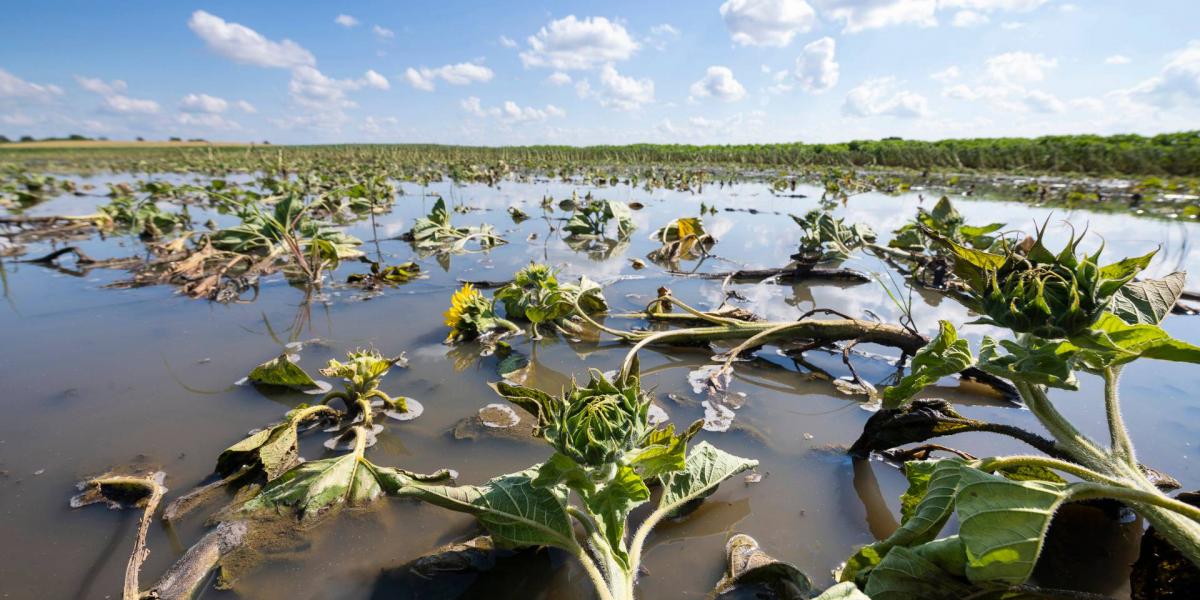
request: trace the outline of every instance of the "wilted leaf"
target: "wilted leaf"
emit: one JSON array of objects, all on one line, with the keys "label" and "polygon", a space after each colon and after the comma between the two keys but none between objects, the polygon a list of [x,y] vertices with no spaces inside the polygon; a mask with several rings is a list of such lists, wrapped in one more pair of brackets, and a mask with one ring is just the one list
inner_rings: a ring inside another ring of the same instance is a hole
[{"label": "wilted leaf", "polygon": [[248,379],[256,384],[304,389],[316,386],[316,382],[300,367],[289,360],[285,354],[256,367],[250,372]]},{"label": "wilted leaf", "polygon": [[974,364],[975,360],[971,353],[967,340],[959,338],[953,325],[946,321],[939,321],[940,330],[938,335],[928,344],[916,352],[911,362],[910,372],[896,385],[885,389],[883,394],[885,406],[889,408],[898,407],[910,399],[925,387],[934,383],[942,377],[958,373]]}]

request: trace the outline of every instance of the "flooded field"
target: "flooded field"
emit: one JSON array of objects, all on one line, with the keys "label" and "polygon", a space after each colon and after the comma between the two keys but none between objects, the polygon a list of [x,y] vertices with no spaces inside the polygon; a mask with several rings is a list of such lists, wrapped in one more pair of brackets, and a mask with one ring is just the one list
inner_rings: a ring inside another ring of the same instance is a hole
[{"label": "flooded field", "polygon": [[[34,240],[2,264],[0,371],[0,533],[0,596],[8,598],[109,598],[120,590],[140,511],[68,506],[78,482],[111,470],[149,469],[165,471],[166,503],[213,478],[214,459],[230,445],[318,395],[246,383],[251,368],[286,353],[315,378],[341,385],[318,369],[360,347],[408,358],[379,382],[381,391],[416,400],[424,411],[412,420],[388,419],[365,455],[372,463],[422,473],[453,468],[458,484],[478,484],[546,460],[550,449],[527,434],[480,424],[480,410],[503,401],[489,386],[528,362],[520,381],[553,394],[591,370],[619,370],[632,344],[592,329],[575,337],[543,325],[536,340],[527,326],[492,354],[474,340],[447,346],[444,314],[463,282],[504,282],[532,262],[552,266],[561,282],[596,281],[609,305],[608,328],[660,327],[636,316],[667,287],[674,298],[705,312],[727,303],[771,321],[797,320],[815,309],[833,309],[849,318],[897,324],[904,315],[883,284],[905,281],[892,262],[858,251],[836,265],[871,277],[726,282],[694,275],[783,267],[797,251],[802,229],[789,217],[825,207],[833,217],[874,229],[882,246],[921,209],[932,210],[941,193],[918,189],[896,194],[869,192],[822,204],[823,188],[801,183],[781,194],[766,183],[709,184],[694,192],[538,179],[501,180],[495,185],[403,182],[391,207],[352,220],[341,229],[364,242],[359,249],[382,266],[416,261],[422,277],[376,289],[344,283],[370,265],[343,259],[318,290],[289,284],[282,273],[269,274],[229,303],[190,298],[171,285],[116,286],[131,274],[66,258],[52,263],[21,262],[73,244],[94,261],[149,255],[137,232],[107,232],[65,242]],[[648,536],[637,590],[642,598],[704,598],[726,570],[724,546],[733,533],[749,533],[772,557],[796,565],[820,589],[835,584],[833,570],[862,546],[889,536],[898,526],[906,476],[888,461],[854,461],[846,452],[879,404],[847,383],[851,375],[836,344],[790,355],[771,344],[737,363],[723,391],[705,384],[703,367],[741,339],[710,346],[648,346],[639,353],[643,388],[679,431],[701,418],[707,425],[692,439],[759,462],[757,468],[731,477],[692,514],[665,522]],[[340,511],[269,540],[229,569],[238,576],[229,589],[203,591],[204,598],[591,598],[589,576],[567,553],[543,550],[501,556],[485,576],[438,582],[435,595],[404,565],[441,546],[479,534],[474,518],[398,498]],[[1035,207],[1015,202],[952,196],[967,224],[999,223],[1029,234],[1047,218],[1046,247],[1056,250],[1087,227],[1080,250],[1103,248],[1100,265],[1161,248],[1139,278],[1189,271],[1186,289],[1200,289],[1200,223]],[[1142,462],[1179,480],[1184,491],[1200,488],[1200,469],[1193,458],[1200,435],[1200,372],[1183,362],[1139,361],[1124,369],[1123,415]],[[1033,578],[1039,585],[1128,598],[1130,566],[1138,555],[1143,520],[1083,504],[1060,511]],[[423,253],[401,238],[442,200],[456,226],[488,224],[509,243],[462,253]],[[919,396],[946,398],[964,416],[1047,434],[1031,411],[975,384],[944,378]],[[168,524],[155,518],[149,529],[142,583],[157,580],[209,527],[206,520],[231,494]],[[560,202],[589,197],[634,205],[631,235],[578,243],[563,230],[574,211]],[[955,324],[974,349],[985,335],[1006,335],[997,325],[962,325],[976,316],[938,290],[919,289],[912,294],[911,322],[925,336],[937,336],[941,319]],[[1079,392],[1050,389],[1050,400],[1072,424],[1097,439],[1107,439],[1102,378],[1079,372]],[[715,242],[704,257],[665,265],[646,258],[661,245],[649,235],[677,218],[699,216]],[[144,175],[119,173],[69,179],[96,195],[60,194],[21,213],[26,216],[90,215],[111,199],[101,195],[106,184],[145,179]],[[863,342],[844,353],[858,377],[880,389],[895,383],[897,348]],[[977,432],[934,441],[980,456],[1029,452],[1013,439]],[[316,429],[300,435],[300,454],[309,461],[342,455],[324,445],[331,435]],[[1177,314],[1161,326],[1176,339],[1200,344],[1200,318]],[[240,219],[199,204],[187,206],[192,222],[227,229]],[[153,176],[174,183],[208,184],[192,176]],[[650,512],[646,504],[633,513],[635,522]]]}]

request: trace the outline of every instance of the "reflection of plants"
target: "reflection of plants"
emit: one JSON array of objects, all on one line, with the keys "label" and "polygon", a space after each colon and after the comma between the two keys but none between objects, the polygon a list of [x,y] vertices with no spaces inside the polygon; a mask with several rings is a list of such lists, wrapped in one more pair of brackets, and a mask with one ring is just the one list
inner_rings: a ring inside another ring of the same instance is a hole
[{"label": "reflection of plants", "polygon": [[[1076,256],[1079,239],[1072,239],[1057,256],[1044,248],[1041,231],[1027,254],[996,255],[962,245],[926,230],[955,256],[956,272],[967,282],[970,303],[984,313],[986,321],[1017,333],[1015,341],[984,338],[977,358],[949,323],[942,322],[940,335],[913,357],[912,372],[884,393],[888,406],[902,408],[912,396],[944,375],[971,365],[1014,382],[1024,402],[1054,439],[1050,442],[1034,436],[1017,436],[1054,455],[912,461],[904,466],[911,485],[902,500],[904,521],[894,534],[855,553],[840,574],[841,581],[855,581],[872,598],[928,596],[934,588],[950,597],[1005,590],[1028,582],[1055,512],[1065,502],[1104,498],[1122,501],[1143,516],[1190,560],[1200,566],[1200,510],[1163,494],[1139,462],[1120,413],[1118,384],[1123,365],[1143,357],[1200,364],[1200,349],[1172,338],[1158,326],[1178,298],[1178,290],[1171,280],[1129,281],[1148,264],[1154,253],[1104,266],[1097,265],[1098,254]],[[1076,370],[1098,374],[1104,379],[1104,397],[1110,441],[1107,448],[1082,433],[1053,406],[1046,388],[1078,389]],[[936,420],[959,422],[958,430],[996,430],[985,423],[970,421],[943,408]],[[937,537],[952,514],[958,517],[958,534]],[[1069,484],[1058,473],[1082,480]],[[956,433],[953,426],[932,435]],[[897,418],[914,418],[903,411],[896,411]]]}]

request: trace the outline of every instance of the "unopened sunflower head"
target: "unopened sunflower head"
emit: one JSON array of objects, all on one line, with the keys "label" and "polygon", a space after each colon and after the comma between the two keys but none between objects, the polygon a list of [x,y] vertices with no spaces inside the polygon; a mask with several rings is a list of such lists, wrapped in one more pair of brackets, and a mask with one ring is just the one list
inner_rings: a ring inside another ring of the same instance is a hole
[{"label": "unopened sunflower head", "polygon": [[981,321],[1047,339],[1062,339],[1086,334],[1107,309],[1118,290],[1148,266],[1157,250],[1139,257],[1128,258],[1102,267],[1098,263],[1103,246],[1093,254],[1076,254],[1082,238],[1073,235],[1061,251],[1055,255],[1042,244],[1046,225],[1042,225],[1029,251],[1023,254],[1013,247],[1001,255],[968,248],[926,230],[927,234],[948,247],[956,256],[955,273],[967,283],[974,308],[986,316]]}]

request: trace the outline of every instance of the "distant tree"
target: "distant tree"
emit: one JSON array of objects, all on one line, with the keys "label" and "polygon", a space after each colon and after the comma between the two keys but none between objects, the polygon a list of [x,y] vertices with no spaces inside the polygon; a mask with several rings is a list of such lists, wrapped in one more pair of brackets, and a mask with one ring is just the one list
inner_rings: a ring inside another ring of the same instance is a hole
[{"label": "distant tree", "polygon": [[10,143],[11,141],[7,136],[1,135],[0,136],[0,143]]},{"label": "distant tree", "polygon": [[90,139],[80,134],[71,134],[66,138],[71,141],[82,141]]},{"label": "distant tree", "polygon": [[141,136],[137,136],[136,139],[137,142],[143,142],[145,141],[143,137]]},{"label": "distant tree", "polygon": [[33,137],[28,135],[24,135],[23,137],[22,135],[19,141],[22,142],[30,142],[35,141]]},{"label": "distant tree", "polygon": [[261,143],[264,145],[268,145],[272,144],[267,140],[265,140]]},{"label": "distant tree", "polygon": [[182,141],[180,137],[174,136],[170,136],[172,137],[169,137],[168,141],[173,142],[178,142]]}]

